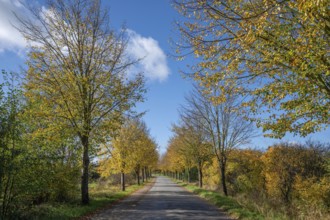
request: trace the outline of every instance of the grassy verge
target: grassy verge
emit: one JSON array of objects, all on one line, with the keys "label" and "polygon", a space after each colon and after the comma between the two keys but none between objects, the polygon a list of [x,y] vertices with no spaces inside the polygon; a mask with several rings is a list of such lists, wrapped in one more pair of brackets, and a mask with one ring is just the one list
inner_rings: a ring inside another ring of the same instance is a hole
[{"label": "grassy verge", "polygon": [[266,218],[261,214],[255,211],[249,210],[248,208],[244,207],[237,202],[234,198],[224,196],[217,192],[209,190],[199,188],[199,187],[189,184],[181,182],[177,182],[177,183],[185,188],[189,191],[200,196],[216,206],[227,212],[230,216],[236,219],[251,220],[261,220]]},{"label": "grassy verge", "polygon": [[90,194],[90,204],[86,206],[81,205],[79,201],[68,203],[44,204],[36,207],[32,210],[30,210],[28,216],[25,217],[28,219],[42,220],[55,219],[67,220],[70,219],[85,219],[85,217],[112,204],[113,203],[120,200],[145,186],[145,183],[140,185],[133,185],[126,187],[126,191],[123,192],[117,187],[98,188],[91,185]]}]

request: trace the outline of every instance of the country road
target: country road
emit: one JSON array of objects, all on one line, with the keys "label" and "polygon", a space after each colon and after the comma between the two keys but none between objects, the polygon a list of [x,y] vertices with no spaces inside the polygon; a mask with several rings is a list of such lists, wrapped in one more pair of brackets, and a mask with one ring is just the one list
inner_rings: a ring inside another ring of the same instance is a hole
[{"label": "country road", "polygon": [[127,219],[137,220],[144,219],[187,219],[191,220],[200,219],[207,220],[220,219],[224,220],[226,219],[231,219],[214,206],[209,204],[199,197],[188,192],[166,177],[157,177],[156,181],[150,190],[144,193],[136,193],[110,208],[110,209],[103,211],[92,218],[94,220],[118,219],[122,220]]}]

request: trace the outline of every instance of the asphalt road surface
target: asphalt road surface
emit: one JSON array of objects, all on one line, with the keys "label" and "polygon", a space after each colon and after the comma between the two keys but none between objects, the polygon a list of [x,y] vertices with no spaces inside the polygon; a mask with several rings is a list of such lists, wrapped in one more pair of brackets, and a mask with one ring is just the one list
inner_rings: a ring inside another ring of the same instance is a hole
[{"label": "asphalt road surface", "polygon": [[122,220],[129,219],[135,220],[146,219],[153,219],[157,220],[162,219],[184,219],[193,220],[197,219],[210,220],[220,219],[224,220],[231,219],[222,212],[216,207],[208,203],[199,197],[188,192],[186,190],[179,186],[168,178],[164,177],[157,177],[156,182],[149,191],[141,193],[136,193],[125,199],[111,208],[100,213],[91,218],[95,220],[118,219]]}]

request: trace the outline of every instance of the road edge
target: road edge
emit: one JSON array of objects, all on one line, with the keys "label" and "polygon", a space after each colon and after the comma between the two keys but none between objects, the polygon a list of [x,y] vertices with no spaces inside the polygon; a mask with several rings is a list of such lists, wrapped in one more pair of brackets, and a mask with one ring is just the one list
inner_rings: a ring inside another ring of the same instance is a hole
[{"label": "road edge", "polygon": [[112,208],[116,205],[127,199],[132,196],[137,195],[140,197],[142,196],[150,190],[155,183],[157,178],[155,175],[154,177],[152,177],[150,182],[146,182],[144,187],[143,185],[143,187],[136,190],[125,196],[106,205],[86,214],[74,219],[81,220],[89,220],[91,219],[102,212],[103,212]]}]

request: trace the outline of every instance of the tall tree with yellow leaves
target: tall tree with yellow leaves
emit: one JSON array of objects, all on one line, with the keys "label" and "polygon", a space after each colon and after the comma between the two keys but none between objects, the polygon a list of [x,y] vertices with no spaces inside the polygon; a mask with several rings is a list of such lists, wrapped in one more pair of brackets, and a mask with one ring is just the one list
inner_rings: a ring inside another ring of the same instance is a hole
[{"label": "tall tree with yellow leaves", "polygon": [[135,103],[143,99],[143,78],[139,75],[134,78],[127,78],[126,74],[129,67],[134,64],[125,55],[127,39],[124,31],[117,33],[109,28],[108,10],[103,9],[99,0],[49,0],[45,8],[33,8],[27,5],[33,19],[17,17],[20,22],[19,31],[34,45],[28,54],[26,80],[25,84],[26,96],[29,102],[39,104],[33,113],[35,116],[47,118],[52,127],[56,128],[58,123],[75,133],[80,140],[83,154],[82,161],[81,196],[83,204],[89,204],[88,182],[91,146],[91,142],[113,130],[118,129],[121,123],[123,112],[130,110]]}]

